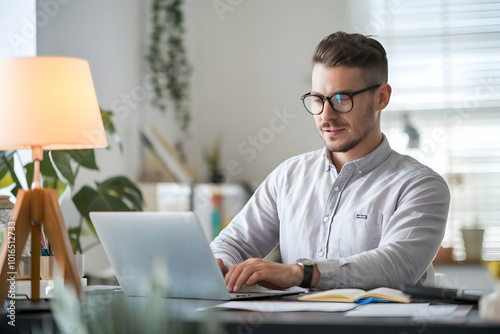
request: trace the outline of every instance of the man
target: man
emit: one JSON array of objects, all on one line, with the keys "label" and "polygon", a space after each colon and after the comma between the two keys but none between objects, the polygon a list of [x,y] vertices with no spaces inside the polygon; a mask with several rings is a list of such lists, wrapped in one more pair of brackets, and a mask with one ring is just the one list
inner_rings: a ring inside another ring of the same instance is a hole
[{"label": "man", "polygon": [[[241,287],[257,284],[273,288],[286,288],[297,286],[314,289],[395,287],[426,281],[433,283],[432,262],[444,235],[450,197],[448,188],[442,177],[410,157],[401,155],[391,149],[380,127],[381,112],[390,102],[391,88],[387,81],[387,59],[385,50],[378,41],[361,35],[338,32],[325,37],[318,45],[313,56],[312,91],[302,97],[306,110],[313,115],[319,132],[325,143],[325,148],[290,158],[277,167],[260,186],[244,208],[211,244],[211,248],[221,267],[229,291],[237,292]],[[283,263],[268,262],[261,259],[279,243]]]}]

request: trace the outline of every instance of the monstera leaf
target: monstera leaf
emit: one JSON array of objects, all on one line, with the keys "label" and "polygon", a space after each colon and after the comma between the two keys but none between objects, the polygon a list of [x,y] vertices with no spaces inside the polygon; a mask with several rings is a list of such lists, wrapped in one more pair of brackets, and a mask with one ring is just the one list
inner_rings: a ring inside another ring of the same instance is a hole
[{"label": "monstera leaf", "polygon": [[112,121],[112,118],[113,112],[109,110],[102,110],[101,108],[101,115],[103,122],[103,123],[105,130],[113,139],[118,145],[120,152],[123,153],[123,144],[120,137],[116,132],[116,130]]},{"label": "monstera leaf", "polygon": [[108,179],[100,183],[96,181],[96,189],[86,185],[80,189],[73,197],[73,202],[80,213],[86,220],[91,230],[95,233],[95,231],[89,217],[90,211],[141,211],[143,206],[143,199],[141,191],[125,176],[116,176]]},{"label": "monstera leaf", "polygon": [[15,185],[11,192],[14,196],[17,196],[18,189],[22,189],[22,186],[16,175],[14,171],[14,155],[17,151],[4,151],[0,152],[0,188],[2,188],[15,184]]}]

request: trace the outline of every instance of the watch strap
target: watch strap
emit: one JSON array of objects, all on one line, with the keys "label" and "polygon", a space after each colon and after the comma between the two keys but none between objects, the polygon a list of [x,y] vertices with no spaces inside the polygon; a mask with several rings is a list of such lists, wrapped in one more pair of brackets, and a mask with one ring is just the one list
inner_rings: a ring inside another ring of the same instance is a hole
[{"label": "watch strap", "polygon": [[300,287],[305,288],[310,288],[311,286],[313,273],[314,267],[313,265],[309,265],[299,262],[298,264],[302,266],[304,270],[304,274],[302,282],[300,285]]}]

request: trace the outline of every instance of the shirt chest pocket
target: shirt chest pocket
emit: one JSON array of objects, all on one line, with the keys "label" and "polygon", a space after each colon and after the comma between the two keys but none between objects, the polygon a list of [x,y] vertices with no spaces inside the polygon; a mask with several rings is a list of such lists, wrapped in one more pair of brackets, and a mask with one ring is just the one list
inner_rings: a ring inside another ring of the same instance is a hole
[{"label": "shirt chest pocket", "polygon": [[342,226],[342,231],[340,241],[339,253],[340,257],[346,257],[376,248],[379,244],[381,238],[382,228],[382,214],[378,213],[357,212],[346,221],[344,226]]}]

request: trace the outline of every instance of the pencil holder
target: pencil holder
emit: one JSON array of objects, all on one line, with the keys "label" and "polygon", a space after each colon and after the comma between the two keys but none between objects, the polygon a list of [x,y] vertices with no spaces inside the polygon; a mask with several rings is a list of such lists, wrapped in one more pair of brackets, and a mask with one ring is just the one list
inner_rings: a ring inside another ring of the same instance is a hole
[{"label": "pencil holder", "polygon": [[[63,275],[61,273],[57,264],[54,256],[42,256],[40,263],[40,277],[44,280],[63,279]],[[84,277],[84,266],[85,254],[74,254],[76,264],[78,273],[80,278]]]}]

